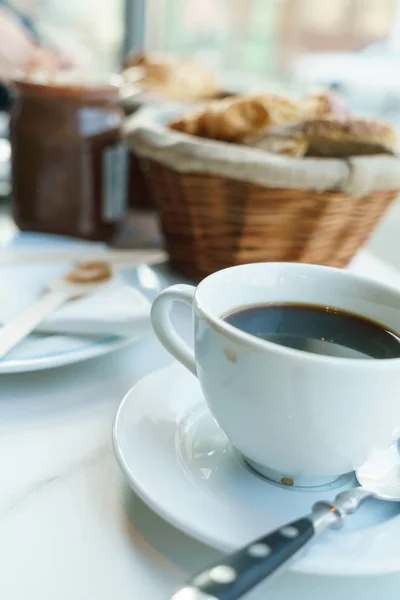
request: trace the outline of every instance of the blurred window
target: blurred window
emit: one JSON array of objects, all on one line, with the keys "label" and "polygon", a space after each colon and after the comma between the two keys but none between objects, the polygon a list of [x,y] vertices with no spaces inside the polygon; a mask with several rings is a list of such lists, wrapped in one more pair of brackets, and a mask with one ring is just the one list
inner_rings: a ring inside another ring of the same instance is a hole
[{"label": "blurred window", "polygon": [[220,71],[223,76],[245,88],[250,81],[254,87],[275,86],[296,90],[313,84],[336,87],[347,95],[355,110],[363,114],[376,114],[396,120],[400,125],[400,81],[395,74],[400,71],[400,0],[147,0],[146,9],[145,45],[150,48],[192,56]]},{"label": "blurred window", "polygon": [[346,25],[346,19],[350,4],[348,0],[332,0],[322,3],[317,0],[303,0],[301,9],[301,25],[306,29],[313,31],[322,32],[326,31],[331,32]]},{"label": "blurred window", "polygon": [[124,0],[12,0],[11,3],[21,12],[31,18],[41,37],[64,48],[69,53],[81,57],[85,60],[91,60],[94,70],[101,72],[108,72],[120,67],[121,59],[121,54],[124,26]]}]

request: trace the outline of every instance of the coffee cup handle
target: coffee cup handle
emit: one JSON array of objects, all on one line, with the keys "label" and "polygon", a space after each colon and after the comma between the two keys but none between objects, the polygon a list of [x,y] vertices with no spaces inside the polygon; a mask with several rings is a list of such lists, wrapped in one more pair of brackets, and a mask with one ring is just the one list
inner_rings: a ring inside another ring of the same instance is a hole
[{"label": "coffee cup handle", "polygon": [[153,328],[159,340],[166,349],[191,372],[197,376],[197,372],[195,358],[193,352],[183,340],[177,332],[171,320],[170,315],[172,304],[176,301],[185,303],[192,307],[195,290],[195,287],[183,284],[178,284],[170,287],[165,290],[154,300],[151,310],[151,319]]}]

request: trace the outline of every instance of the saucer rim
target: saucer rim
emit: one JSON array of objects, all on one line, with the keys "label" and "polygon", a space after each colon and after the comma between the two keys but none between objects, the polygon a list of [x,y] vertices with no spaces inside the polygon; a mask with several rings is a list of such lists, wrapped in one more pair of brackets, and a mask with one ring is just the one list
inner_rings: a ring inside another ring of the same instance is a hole
[{"label": "saucer rim", "polygon": [[4,362],[0,361],[0,375],[23,373],[53,369],[86,361],[91,359],[98,358],[123,348],[131,344],[136,341],[137,337],[133,336],[125,338],[110,335],[94,342],[88,343],[78,348],[71,350],[55,352],[31,357],[5,360]]}]

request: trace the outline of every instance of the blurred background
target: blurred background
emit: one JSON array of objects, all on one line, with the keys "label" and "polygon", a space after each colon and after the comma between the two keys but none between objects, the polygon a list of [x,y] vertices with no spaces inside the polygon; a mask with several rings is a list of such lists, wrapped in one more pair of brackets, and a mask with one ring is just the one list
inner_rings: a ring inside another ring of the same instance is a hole
[{"label": "blurred background", "polygon": [[[356,114],[378,116],[389,120],[400,127],[400,0],[99,0],[13,0],[11,4],[28,16],[43,39],[60,41],[72,53],[86,53],[92,62],[92,68],[100,72],[119,71],[124,57],[129,51],[146,48],[172,52],[196,58],[218,72],[228,87],[236,90],[258,88],[300,91],[312,85],[328,86],[341,91]],[[400,267],[400,204],[395,204],[375,234],[370,245],[377,254]],[[7,140],[7,114],[2,114],[0,125],[0,192],[4,199],[8,193],[8,161],[10,149]]]},{"label": "blurred background", "polygon": [[92,54],[93,67],[101,71],[119,70],[123,58],[129,50],[145,47],[194,57],[215,69],[234,87],[270,85],[301,88],[311,83],[334,86],[343,92],[358,113],[379,115],[400,122],[400,79],[395,75],[400,62],[400,0],[278,0],[159,0],[61,0],[12,0],[11,4],[30,18],[40,35],[46,39],[60,41],[73,52]]}]

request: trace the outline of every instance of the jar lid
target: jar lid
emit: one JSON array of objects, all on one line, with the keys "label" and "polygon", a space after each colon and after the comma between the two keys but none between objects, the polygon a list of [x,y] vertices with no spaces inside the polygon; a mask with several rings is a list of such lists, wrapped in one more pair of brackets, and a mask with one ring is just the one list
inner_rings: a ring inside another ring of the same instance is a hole
[{"label": "jar lid", "polygon": [[122,82],[122,77],[116,74],[107,75],[103,74],[89,74],[86,72],[74,70],[52,70],[36,69],[25,73],[20,73],[14,79],[14,83],[18,91],[24,95],[34,95],[50,97],[61,97],[66,100],[77,101],[81,101],[85,99],[90,99],[102,101],[118,101],[120,89]]}]

